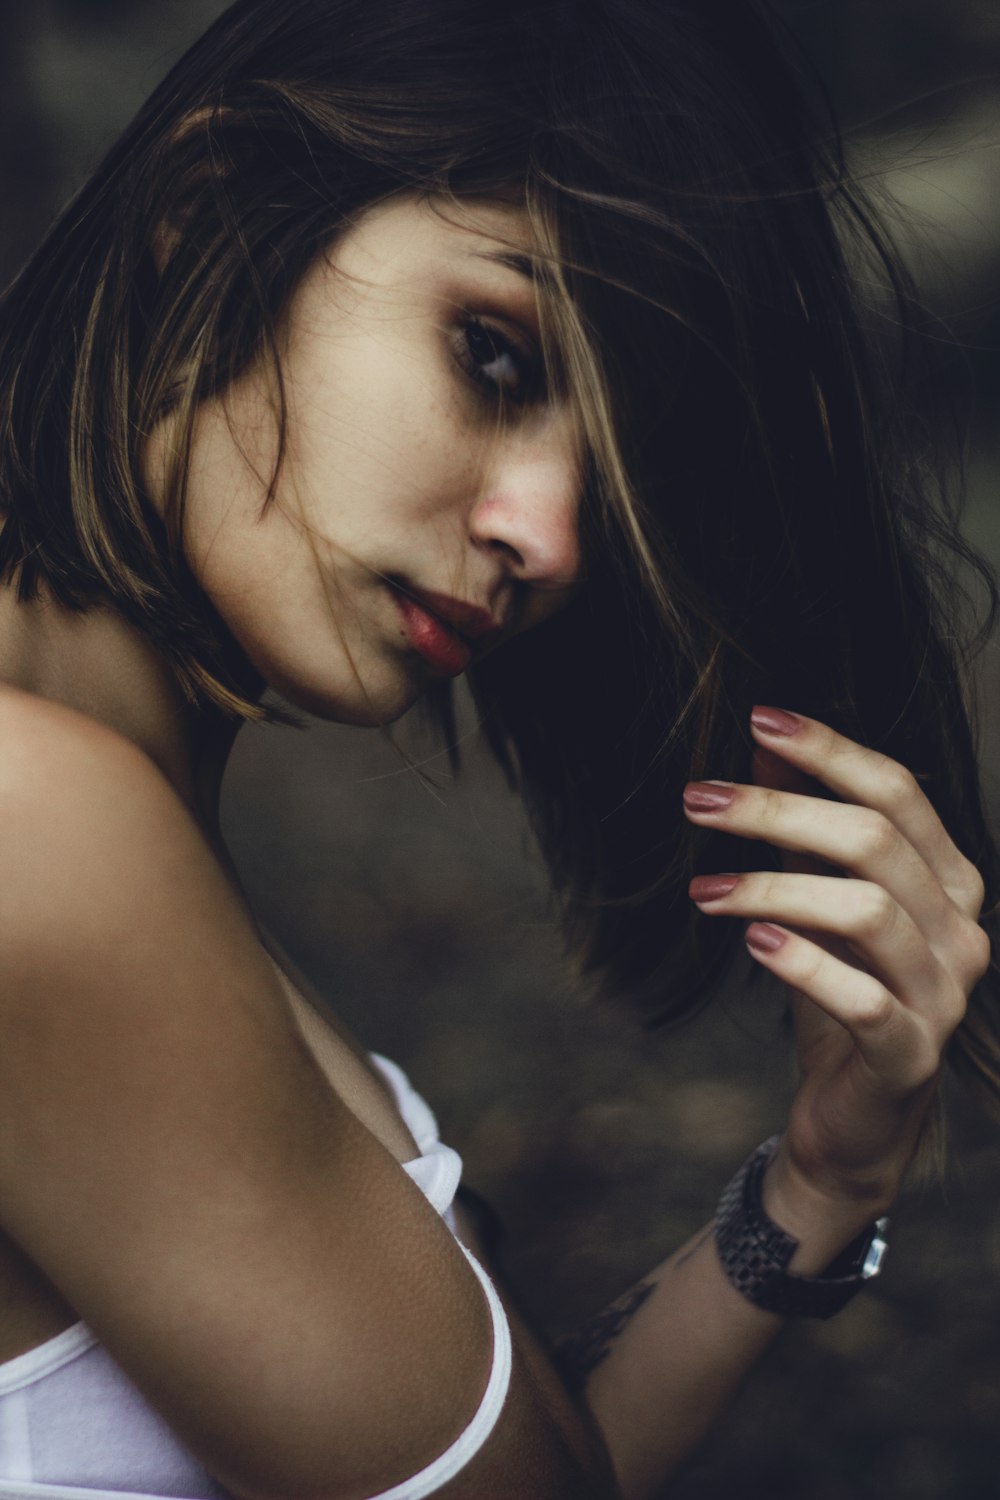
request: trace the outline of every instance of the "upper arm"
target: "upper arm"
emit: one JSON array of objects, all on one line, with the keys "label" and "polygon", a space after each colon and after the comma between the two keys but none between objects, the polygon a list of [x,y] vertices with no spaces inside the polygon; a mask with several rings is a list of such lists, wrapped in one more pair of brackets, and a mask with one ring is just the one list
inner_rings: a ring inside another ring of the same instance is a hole
[{"label": "upper arm", "polygon": [[[333,1093],[300,1036],[246,911],[186,811],[151,763],[128,742],[65,711],[42,705],[4,714],[0,734],[0,1222],[70,1302],[209,1472],[245,1500],[337,1500],[376,1493],[431,1464],[471,1420],[487,1382],[491,1320],[480,1288],[447,1228],[397,1163]],[[609,1493],[606,1466],[525,1338],[515,1345],[514,1377],[498,1427],[476,1458],[439,1492],[450,1500],[577,1500]]]},{"label": "upper arm", "polygon": [[0,736],[0,1029],[0,1213],[4,1226],[52,1280],[211,1472],[240,1493],[362,1494],[435,1457],[471,1415],[489,1363],[489,1322],[479,1289],[445,1227],[396,1163],[332,1093],[298,1035],[248,917],[182,806],[142,754],[101,729],[45,733],[6,724]]}]

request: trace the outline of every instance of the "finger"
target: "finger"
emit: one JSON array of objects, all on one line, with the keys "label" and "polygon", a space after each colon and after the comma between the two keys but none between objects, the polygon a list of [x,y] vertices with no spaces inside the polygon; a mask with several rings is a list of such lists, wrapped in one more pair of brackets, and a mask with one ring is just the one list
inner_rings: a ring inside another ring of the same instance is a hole
[{"label": "finger", "polygon": [[823,789],[814,777],[809,776],[762,744],[754,746],[751,764],[751,780],[753,784],[775,790],[788,791],[808,795],[823,796]]},{"label": "finger", "polygon": [[944,1037],[936,1035],[924,1018],[904,1006],[878,978],[831,955],[809,939],[774,924],[754,924],[747,930],[747,949],[760,964],[813,1003],[848,1032],[872,1078],[885,1091],[907,1093],[927,1084],[939,1072]]},{"label": "finger", "polygon": [[942,963],[908,913],[881,887],[870,882],[825,876],[756,872],[744,875],[698,877],[691,882],[688,893],[703,912],[776,922],[840,937],[902,1002],[934,1018],[941,1011],[943,1024],[955,1026],[954,1011],[964,1012],[965,994],[952,966]]},{"label": "finger", "polygon": [[912,772],[885,755],[857,744],[820,722],[779,709],[756,707],[751,716],[751,728],[757,742],[814,778],[845,800],[882,812],[916,850],[941,883],[949,897],[965,915],[978,919],[984,897],[982,878],[973,864],[960,853]]},{"label": "finger", "polygon": [[[752,758],[751,779],[754,785],[774,790],[796,792],[804,795],[823,796],[823,791],[818,783],[762,745],[756,745]],[[805,874],[825,874],[828,867],[821,861],[810,856],[783,851],[781,863],[783,870]]]},{"label": "finger", "polygon": [[973,925],[950,900],[935,874],[896,826],[882,812],[862,806],[753,787],[713,783],[694,783],[685,788],[684,799],[687,816],[698,824],[775,845],[781,849],[814,856],[884,888],[903,907],[937,950],[962,940],[965,928]]}]

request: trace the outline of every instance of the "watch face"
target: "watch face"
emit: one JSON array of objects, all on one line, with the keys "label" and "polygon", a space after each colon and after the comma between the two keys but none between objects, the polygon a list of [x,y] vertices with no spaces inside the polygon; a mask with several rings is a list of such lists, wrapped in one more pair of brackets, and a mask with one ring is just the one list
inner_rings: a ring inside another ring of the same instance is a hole
[{"label": "watch face", "polygon": [[875,1224],[873,1237],[866,1253],[859,1273],[862,1279],[867,1280],[872,1279],[880,1273],[888,1247],[885,1236],[889,1222],[887,1218],[880,1218]]}]

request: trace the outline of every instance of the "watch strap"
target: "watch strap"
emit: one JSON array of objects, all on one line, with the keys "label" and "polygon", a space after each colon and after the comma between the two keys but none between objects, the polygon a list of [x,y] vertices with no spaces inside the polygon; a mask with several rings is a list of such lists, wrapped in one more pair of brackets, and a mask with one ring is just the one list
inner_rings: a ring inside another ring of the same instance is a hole
[{"label": "watch strap", "polygon": [[787,1268],[800,1242],[772,1222],[765,1213],[762,1202],[762,1180],[781,1139],[776,1134],[754,1151],[724,1190],[718,1206],[714,1238],[722,1267],[731,1284],[756,1306],[779,1315],[827,1318],[839,1311],[881,1269],[886,1247],[887,1219],[880,1219],[861,1233],[833,1260],[821,1276],[809,1277],[792,1274]]}]

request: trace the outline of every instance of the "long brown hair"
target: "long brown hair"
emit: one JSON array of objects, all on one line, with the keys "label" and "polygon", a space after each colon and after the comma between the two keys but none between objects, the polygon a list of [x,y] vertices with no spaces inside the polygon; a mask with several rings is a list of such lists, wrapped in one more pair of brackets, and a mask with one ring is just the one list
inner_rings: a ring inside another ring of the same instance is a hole
[{"label": "long brown hair", "polygon": [[[979,864],[996,901],[996,862],[978,791],[954,566],[977,570],[992,604],[992,579],[960,539],[918,411],[913,303],[879,227],[844,168],[832,124],[766,0],[238,0],[169,74],[5,296],[0,311],[0,570],[28,597],[41,581],[71,608],[108,601],[151,635],[191,698],[246,717],[262,712],[247,698],[222,627],[186,567],[181,540],[187,460],[199,404],[262,357],[275,369],[279,434],[285,435],[277,336],[283,309],[313,259],[366,207],[402,191],[448,199],[511,197],[527,206],[547,272],[543,317],[589,439],[584,524],[589,583],[567,612],[477,667],[473,684],[490,741],[529,804],[582,965],[672,1016],[689,1008],[727,958],[739,933],[707,952],[683,888],[698,868],[738,868],[750,851],[693,833],[681,815],[680,789],[690,775],[749,776],[749,707],[767,701],[813,714],[914,768],[963,851]],[[1000,1045],[991,995],[983,986],[956,1041],[957,1056],[998,1092]],[[162,517],[144,492],[141,459],[145,437],[168,410],[179,438]],[[857,266],[875,267],[886,291],[880,310],[859,305]]]}]

